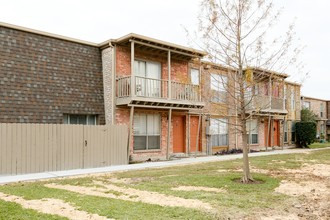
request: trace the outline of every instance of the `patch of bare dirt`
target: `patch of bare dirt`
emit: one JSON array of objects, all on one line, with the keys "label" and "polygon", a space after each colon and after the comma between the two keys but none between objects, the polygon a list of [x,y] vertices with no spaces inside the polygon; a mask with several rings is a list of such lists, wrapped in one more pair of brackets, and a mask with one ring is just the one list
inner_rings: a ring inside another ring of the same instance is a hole
[{"label": "patch of bare dirt", "polygon": [[225,193],[228,191],[222,188],[215,188],[205,187],[189,186],[178,186],[180,187],[173,188],[170,190],[181,191],[201,191],[212,192],[221,193]]},{"label": "patch of bare dirt", "polygon": [[288,214],[290,215],[276,215],[269,217],[262,217],[259,219],[264,220],[299,220],[299,217],[293,214]]},{"label": "patch of bare dirt", "polygon": [[61,200],[57,199],[45,198],[41,200],[26,200],[21,197],[5,194],[0,192],[0,199],[1,199],[8,202],[14,202],[20,204],[23,208],[36,210],[36,211],[48,214],[61,216],[66,217],[73,220],[89,219],[98,220],[105,220],[109,218],[107,218],[103,216],[100,216],[96,214],[91,214],[87,212],[78,210],[73,206]]},{"label": "patch of bare dirt", "polygon": [[303,166],[299,169],[282,169],[283,172],[287,174],[293,174],[295,178],[301,179],[305,177],[311,178],[309,177],[311,176],[324,178],[330,177],[330,165],[324,164],[303,164]]},{"label": "patch of bare dirt", "polygon": [[150,181],[154,180],[154,178],[146,177],[129,178],[117,178],[108,176],[110,177],[108,178],[103,178],[101,179],[106,179],[106,181],[114,183],[125,184],[135,184],[137,183]]},{"label": "patch of bare dirt", "polygon": [[[288,174],[293,174],[295,178],[294,180],[286,180],[282,181],[279,187],[275,189],[276,192],[285,194],[291,196],[296,197],[296,202],[292,205],[290,213],[294,213],[297,219],[330,219],[330,165],[322,164],[304,164],[300,169],[286,169],[282,171]],[[269,217],[272,219],[273,215]]]},{"label": "patch of bare dirt", "polygon": [[323,177],[330,177],[330,165],[324,164],[315,164],[311,165],[307,164],[304,164],[302,169],[303,171],[311,173],[316,176]]},{"label": "patch of bare dirt", "polygon": [[[102,182],[95,181],[94,183],[105,188],[95,187],[87,187],[67,185],[48,184],[44,185],[47,187],[66,190],[82,194],[89,195],[118,199],[129,201],[160,205],[162,206],[181,207],[198,209],[200,210],[213,212],[213,208],[210,204],[194,199],[186,199],[178,197],[167,195],[162,194],[155,192],[144,191],[126,187],[122,187],[116,186],[112,184],[106,184]],[[116,192],[118,193],[113,193],[113,191]]]},{"label": "patch of bare dirt", "polygon": [[319,182],[312,181],[296,183],[296,182],[282,180],[280,186],[275,189],[275,191],[280,193],[292,196],[298,196],[305,195],[309,193],[318,193],[320,194],[329,193],[327,188],[326,185]]}]

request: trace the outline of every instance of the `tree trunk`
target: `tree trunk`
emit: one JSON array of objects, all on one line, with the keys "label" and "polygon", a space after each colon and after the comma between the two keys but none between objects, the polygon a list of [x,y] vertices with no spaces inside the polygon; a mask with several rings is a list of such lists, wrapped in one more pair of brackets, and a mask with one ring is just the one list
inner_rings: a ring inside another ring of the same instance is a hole
[{"label": "tree trunk", "polygon": [[[248,153],[249,155],[249,151],[247,141],[246,129],[247,128],[243,128],[242,140],[243,154],[243,172],[242,181],[243,183],[247,183],[253,181],[253,179],[250,173],[249,158]],[[244,125],[242,126],[244,127]],[[245,133],[244,131],[245,129]]]},{"label": "tree trunk", "polygon": [[[240,103],[240,110],[241,110],[240,114],[242,137],[243,158],[243,174],[242,181],[243,183],[247,183],[253,181],[253,179],[250,173],[249,158],[249,154],[247,132],[246,124],[247,122],[246,110],[245,105],[246,105],[245,100],[244,87],[244,83],[242,79],[240,83],[240,94],[241,98]],[[241,79],[243,78],[242,70],[241,69],[240,74]]]}]

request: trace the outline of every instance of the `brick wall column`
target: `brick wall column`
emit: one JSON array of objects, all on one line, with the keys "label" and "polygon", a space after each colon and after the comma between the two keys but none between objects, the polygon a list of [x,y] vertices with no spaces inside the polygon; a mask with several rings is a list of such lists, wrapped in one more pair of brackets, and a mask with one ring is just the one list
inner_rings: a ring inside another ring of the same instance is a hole
[{"label": "brick wall column", "polygon": [[104,98],[105,118],[106,124],[110,124],[114,123],[113,118],[113,90],[113,85],[112,87],[113,81],[113,75],[112,71],[113,63],[112,65],[113,48],[110,47],[103,50],[102,51],[102,66],[103,78]]}]

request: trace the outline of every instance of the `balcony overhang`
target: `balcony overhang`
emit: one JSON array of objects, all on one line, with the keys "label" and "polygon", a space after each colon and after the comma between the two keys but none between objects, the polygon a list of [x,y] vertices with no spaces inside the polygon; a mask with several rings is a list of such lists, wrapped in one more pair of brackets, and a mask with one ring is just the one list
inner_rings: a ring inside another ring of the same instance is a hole
[{"label": "balcony overhang", "polygon": [[159,56],[167,56],[167,52],[170,51],[171,53],[171,57],[180,59],[189,60],[195,58],[201,58],[208,54],[206,52],[187,47],[167,42],[137,34],[132,33],[117,39],[112,39],[101,44],[105,46],[112,45],[120,45],[129,47],[131,45],[131,41],[135,43],[135,49],[138,50],[143,51],[147,53],[155,53]]},{"label": "balcony overhang", "polygon": [[174,109],[186,110],[195,109],[201,109],[205,106],[204,102],[187,101],[179,100],[173,100],[155,98],[134,96],[136,97],[127,97],[117,98],[116,101],[116,105],[119,106],[135,106],[148,108],[152,108],[169,109],[169,108]]},{"label": "balcony overhang", "polygon": [[268,108],[268,109],[255,110],[251,110],[247,111],[248,114],[263,115],[287,115],[288,113],[289,112],[285,109],[272,109]]}]

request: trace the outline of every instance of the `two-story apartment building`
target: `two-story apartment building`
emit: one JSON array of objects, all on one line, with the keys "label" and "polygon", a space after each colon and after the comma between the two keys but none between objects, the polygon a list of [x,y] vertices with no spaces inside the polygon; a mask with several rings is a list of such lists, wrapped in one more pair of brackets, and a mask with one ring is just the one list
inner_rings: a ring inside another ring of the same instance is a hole
[{"label": "two-story apartment building", "polygon": [[195,145],[199,141],[201,120],[196,111],[203,108],[205,104],[201,99],[200,92],[200,60],[205,54],[204,52],[135,34],[130,34],[120,38],[106,42],[101,46],[104,62],[110,62],[103,70],[105,103],[107,123],[126,124],[130,131],[129,151],[132,160],[165,159],[171,156],[201,152],[201,144]]},{"label": "two-story apartment building", "polygon": [[301,100],[302,108],[305,108],[311,110],[315,115],[316,116],[317,130],[316,134],[318,139],[323,139],[327,138],[327,122],[328,118],[327,111],[327,101],[325,100],[309,97],[305,96],[301,96]]},{"label": "two-story apartment building", "polygon": [[[135,34],[131,34],[97,44],[7,24],[0,23],[0,123],[57,123],[80,124],[126,124],[130,130],[128,151],[131,159],[135,161],[150,159],[155,160],[167,159],[173,156],[182,156],[213,153],[224,147],[231,148],[240,148],[240,132],[237,128],[238,116],[234,92],[236,86],[233,75],[235,70],[202,60],[206,52]],[[262,148],[266,146],[281,146],[292,143],[294,134],[294,121],[299,120],[300,108],[300,85],[286,82],[287,75],[264,70],[256,69],[253,76],[253,85],[248,92],[252,97],[248,105],[248,113],[252,116],[248,123],[249,137],[251,148]]]},{"label": "two-story apartment building", "polygon": [[301,88],[301,84],[285,81],[284,96],[285,109],[287,109],[288,113],[286,117],[286,120],[284,124],[284,144],[291,145],[295,143],[295,122],[300,121],[301,115],[301,98],[300,100],[301,92],[300,94]]},{"label": "two-story apartment building", "polygon": [[285,145],[290,145],[294,143],[295,131],[294,126],[295,122],[300,120],[300,85],[285,80],[289,75],[272,71],[259,69],[255,69],[253,72],[253,79],[254,83],[251,86],[248,92],[247,98],[253,97],[247,100],[248,106],[248,113],[251,114],[251,118],[248,122],[247,130],[249,131],[250,143],[251,147],[263,148],[266,147],[281,147]]},{"label": "two-story apartment building", "polygon": [[[295,140],[295,122],[300,120],[300,84],[292,83],[285,80],[288,75],[271,71],[250,68],[251,74],[251,79],[246,82],[246,88],[245,99],[248,120],[247,125],[248,136],[250,148],[255,149],[263,149],[269,147],[283,146],[293,144]],[[239,121],[239,101],[237,84],[239,83],[235,77],[235,70],[207,62],[203,62],[202,75],[202,98],[206,104],[202,111],[205,116],[205,130],[203,139],[209,152],[216,152],[225,148],[240,148],[241,144],[241,127]]]}]

